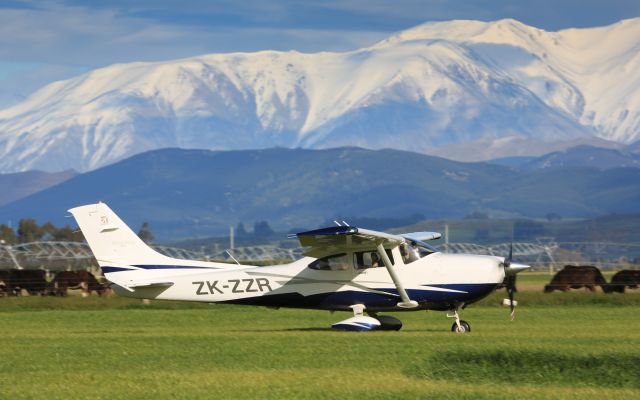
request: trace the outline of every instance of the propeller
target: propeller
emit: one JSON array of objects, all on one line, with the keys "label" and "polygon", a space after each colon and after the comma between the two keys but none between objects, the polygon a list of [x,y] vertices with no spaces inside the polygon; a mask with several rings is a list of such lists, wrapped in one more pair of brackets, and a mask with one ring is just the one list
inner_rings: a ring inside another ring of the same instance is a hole
[{"label": "propeller", "polygon": [[514,294],[516,290],[515,285],[516,280],[516,276],[515,275],[511,275],[507,277],[506,278],[506,286],[508,294],[510,309],[510,319],[513,321],[515,317],[515,309]]},{"label": "propeller", "polygon": [[510,310],[510,317],[513,322],[515,315],[515,311],[514,294],[516,290],[516,273],[509,271],[513,257],[513,243],[511,242],[509,250],[509,255],[504,259],[503,264],[505,275],[504,283],[508,294]]}]

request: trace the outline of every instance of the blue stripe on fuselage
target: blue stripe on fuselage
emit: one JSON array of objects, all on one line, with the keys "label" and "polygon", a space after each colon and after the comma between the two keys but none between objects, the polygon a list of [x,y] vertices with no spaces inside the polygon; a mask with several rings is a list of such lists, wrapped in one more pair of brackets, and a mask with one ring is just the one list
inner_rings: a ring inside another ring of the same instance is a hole
[{"label": "blue stripe on fuselage", "polygon": [[177,269],[181,270],[188,269],[203,269],[218,270],[221,268],[215,267],[193,266],[162,265],[132,265],[133,268],[120,267],[106,266],[101,267],[103,273],[107,273],[127,271],[133,271],[141,269],[149,270],[154,269]]},{"label": "blue stripe on fuselage", "polygon": [[134,271],[134,269],[118,267],[106,266],[104,266],[100,268],[104,274],[108,273],[119,272],[130,271]]},{"label": "blue stripe on fuselage", "polygon": [[[399,298],[390,298],[386,296],[366,291],[346,291],[322,293],[304,296],[299,293],[279,293],[276,289],[273,293],[260,296],[227,301],[228,303],[282,307],[331,309],[340,310],[348,310],[351,305],[364,304],[368,310],[383,309],[396,309]],[[466,293],[428,290],[430,289],[407,289],[410,299],[417,301],[423,309],[450,309],[463,302],[468,304],[483,298],[494,290],[498,284],[492,283],[484,284],[453,284],[427,285],[435,287],[465,292]],[[396,288],[376,289],[394,294],[398,293]]]},{"label": "blue stripe on fuselage", "polygon": [[163,265],[162,265],[134,265],[132,266],[144,269],[221,269],[217,267],[193,266]]}]

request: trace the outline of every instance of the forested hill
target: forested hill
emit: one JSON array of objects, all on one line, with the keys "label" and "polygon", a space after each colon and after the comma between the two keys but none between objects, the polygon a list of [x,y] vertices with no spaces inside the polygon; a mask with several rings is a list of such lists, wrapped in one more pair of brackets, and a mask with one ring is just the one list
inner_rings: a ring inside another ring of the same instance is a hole
[{"label": "forested hill", "polygon": [[226,151],[167,149],[147,152],[97,170],[79,175],[60,184],[0,208],[0,221],[17,220],[27,217],[62,225],[72,222],[65,217],[69,208],[86,203],[105,201],[135,229],[148,220],[158,240],[219,234],[227,231],[230,225],[266,220],[276,230],[283,231],[295,227],[311,228],[335,217],[399,218],[405,225],[407,216],[419,214],[427,218],[459,218],[477,211],[496,216],[543,217],[551,213],[566,217],[586,217],[614,213],[636,213],[640,211],[640,168],[597,169],[588,167],[560,167],[549,170],[520,171],[508,167],[483,163],[463,163],[415,153],[395,150],[366,150],[358,148],[340,148],[324,150],[277,149]]}]

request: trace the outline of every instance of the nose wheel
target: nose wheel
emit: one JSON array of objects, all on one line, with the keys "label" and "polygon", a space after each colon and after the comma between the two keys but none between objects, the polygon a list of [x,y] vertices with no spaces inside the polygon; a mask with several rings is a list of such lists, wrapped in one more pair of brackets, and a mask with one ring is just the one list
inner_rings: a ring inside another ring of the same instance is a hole
[{"label": "nose wheel", "polygon": [[469,323],[459,318],[458,308],[454,309],[452,314],[447,314],[447,317],[451,318],[455,318],[455,322],[453,324],[451,328],[451,331],[457,333],[463,333],[470,332],[471,330]]},{"label": "nose wheel", "polygon": [[470,326],[466,321],[462,320],[460,320],[458,324],[458,322],[454,322],[451,328],[451,331],[457,333],[463,333],[470,332],[471,330]]}]

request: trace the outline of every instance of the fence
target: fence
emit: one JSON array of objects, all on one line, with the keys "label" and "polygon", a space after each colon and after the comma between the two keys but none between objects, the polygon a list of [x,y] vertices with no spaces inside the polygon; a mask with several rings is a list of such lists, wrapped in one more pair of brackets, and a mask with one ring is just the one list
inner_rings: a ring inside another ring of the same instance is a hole
[{"label": "fence", "polygon": [[[595,265],[602,269],[622,269],[635,268],[640,258],[640,243],[586,242],[556,242],[551,238],[541,238],[534,242],[503,243],[488,245],[482,245],[471,243],[450,243],[440,246],[439,251],[457,253],[483,254],[504,257],[509,253],[509,247],[513,245],[513,256],[516,261],[531,265],[535,270],[548,269],[553,270],[568,264],[584,264]],[[14,245],[0,245],[0,269],[16,268],[23,269],[68,270],[97,268],[97,264],[89,248],[85,243],[48,241],[27,243]],[[274,245],[260,245],[234,248],[230,253],[219,246],[212,247],[207,252],[204,248],[198,251],[164,246],[153,246],[156,250],[168,256],[183,259],[214,260],[253,262],[276,260],[294,260],[303,256],[303,249],[298,247],[285,248]]]}]

